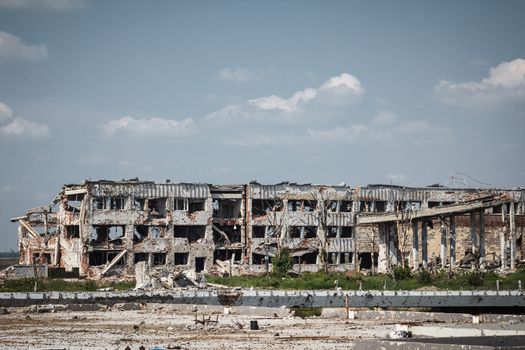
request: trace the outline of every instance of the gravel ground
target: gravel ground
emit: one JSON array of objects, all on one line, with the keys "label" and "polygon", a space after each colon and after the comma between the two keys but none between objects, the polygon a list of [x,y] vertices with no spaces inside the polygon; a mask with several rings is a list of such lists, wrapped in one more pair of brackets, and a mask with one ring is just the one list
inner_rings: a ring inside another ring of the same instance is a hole
[{"label": "gravel ground", "polygon": [[[396,327],[392,324],[376,321],[312,318],[305,319],[289,316],[282,317],[254,315],[222,314],[202,311],[186,312],[161,308],[162,309],[121,311],[116,310],[88,312],[66,311],[51,313],[27,313],[21,310],[0,316],[0,349],[125,349],[128,345],[132,350],[143,346],[147,349],[157,346],[176,349],[283,349],[351,349],[357,340],[367,338],[384,338]],[[199,319],[210,317],[219,322],[204,325],[195,323],[195,316]],[[250,320],[257,320],[260,330],[250,330]]]}]

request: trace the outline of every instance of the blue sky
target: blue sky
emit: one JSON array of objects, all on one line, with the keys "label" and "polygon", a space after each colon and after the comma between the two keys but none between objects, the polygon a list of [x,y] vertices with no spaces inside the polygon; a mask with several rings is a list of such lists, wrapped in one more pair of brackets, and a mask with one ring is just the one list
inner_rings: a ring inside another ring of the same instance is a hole
[{"label": "blue sky", "polygon": [[[16,227],[8,218],[23,214],[27,208],[49,203],[62,185],[89,179],[139,178],[160,181],[244,183],[254,179],[267,184],[283,181],[361,185],[372,183],[392,183],[415,186],[447,182],[449,176],[464,173],[480,182],[504,188],[525,185],[524,149],[525,107],[525,2],[510,1],[180,1],[0,0],[0,224],[1,250],[16,249]],[[468,186],[481,185],[468,178]]]}]

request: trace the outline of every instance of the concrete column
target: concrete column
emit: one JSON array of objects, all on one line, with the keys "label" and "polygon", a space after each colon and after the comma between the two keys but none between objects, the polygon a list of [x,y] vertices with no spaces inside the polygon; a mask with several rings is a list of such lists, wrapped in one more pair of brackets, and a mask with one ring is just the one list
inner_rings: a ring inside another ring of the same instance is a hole
[{"label": "concrete column", "polygon": [[427,223],[426,221],[422,221],[422,225],[421,238],[422,244],[421,248],[422,252],[422,264],[425,269],[428,265],[428,244],[427,240],[428,236],[427,229]]},{"label": "concrete column", "polygon": [[451,215],[450,220],[450,243],[449,241],[450,247],[450,261],[451,267],[454,267],[456,263],[456,234],[455,217]]},{"label": "concrete column", "polygon": [[515,213],[514,202],[510,202],[509,215],[509,226],[510,246],[510,260],[511,258],[510,265],[511,269],[513,270],[515,269],[516,251],[516,244],[515,223]]},{"label": "concrete column", "polygon": [[397,226],[392,224],[388,226],[389,242],[389,255],[390,267],[399,265],[400,261],[399,260],[399,253],[396,244],[397,228],[395,227]]},{"label": "concrete column", "polygon": [[470,214],[470,218],[471,238],[471,242],[472,250],[473,254],[478,248],[477,239],[476,227],[475,222],[475,214],[476,213],[472,212]]},{"label": "concrete column", "polygon": [[414,269],[418,269],[419,265],[419,249],[418,228],[418,223],[419,222],[416,221],[412,222],[412,268]]},{"label": "concrete column", "polygon": [[338,265],[341,264],[341,253],[337,252],[339,253],[336,253],[336,259],[335,263]]},{"label": "concrete column", "polygon": [[[388,261],[388,247],[387,243],[388,235],[386,228],[386,224],[381,223],[379,226],[379,233],[378,244],[379,248],[378,261],[378,272],[383,273],[387,272],[389,266]],[[355,254],[353,258],[355,262],[357,257],[356,258]]]},{"label": "concrete column", "polygon": [[440,223],[440,231],[441,237],[440,252],[441,268],[445,268],[447,258],[446,255],[447,231],[444,219],[442,219]]},{"label": "concrete column", "polygon": [[501,268],[502,270],[506,270],[507,266],[507,248],[506,244],[507,240],[506,239],[507,228],[505,225],[502,230],[500,232],[500,258]]},{"label": "concrete column", "polygon": [[480,210],[479,215],[479,239],[480,259],[480,263],[484,261],[485,257],[485,243],[484,230],[484,210]]}]

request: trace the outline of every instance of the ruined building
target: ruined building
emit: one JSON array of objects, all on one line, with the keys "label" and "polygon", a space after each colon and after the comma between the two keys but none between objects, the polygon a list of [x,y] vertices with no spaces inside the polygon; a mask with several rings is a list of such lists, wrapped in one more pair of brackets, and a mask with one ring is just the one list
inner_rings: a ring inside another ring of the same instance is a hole
[{"label": "ruined building", "polygon": [[[158,183],[131,180],[127,181],[86,181],[82,184],[65,185],[51,205],[30,209],[24,216],[13,218],[18,224],[20,264],[41,264],[76,272],[81,276],[130,276],[134,274],[134,264],[143,260],[153,269],[162,267],[177,270],[213,271],[219,267],[235,266],[243,273],[260,273],[270,270],[273,257],[283,248],[290,249],[296,272],[323,270],[338,271],[363,268],[382,273],[400,263],[409,263],[412,268],[431,266],[456,267],[461,264],[474,263],[484,268],[495,267],[513,269],[524,257],[525,189],[457,189],[438,187],[412,188],[384,185],[357,187],[286,183],[267,185],[255,183],[236,185],[217,185],[185,183]],[[464,256],[476,257],[467,261]]]}]

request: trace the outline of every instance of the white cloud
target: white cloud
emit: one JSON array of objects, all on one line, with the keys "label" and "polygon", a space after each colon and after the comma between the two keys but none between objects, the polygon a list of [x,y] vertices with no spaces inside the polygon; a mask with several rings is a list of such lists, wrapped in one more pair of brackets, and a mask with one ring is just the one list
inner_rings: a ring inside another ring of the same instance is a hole
[{"label": "white cloud", "polygon": [[333,128],[324,130],[308,129],[307,134],[312,141],[324,143],[341,142],[353,142],[360,138],[368,135],[371,131],[369,127],[361,124],[350,126],[337,126]]},{"label": "white cloud", "polygon": [[19,10],[44,10],[60,12],[75,10],[79,10],[85,8],[88,4],[88,0],[0,0],[0,8],[12,9]]},{"label": "white cloud", "polygon": [[474,82],[455,83],[444,80],[439,82],[435,89],[435,91],[442,101],[448,104],[464,106],[486,106],[492,104],[497,104],[514,101],[525,101],[525,59],[519,58],[509,62],[504,62],[490,69],[488,77],[484,78],[480,81]]},{"label": "white cloud", "polygon": [[384,110],[382,110],[378,112],[378,113],[372,120],[372,124],[382,127],[391,125],[395,123],[398,119],[397,115],[394,113],[390,111]]},{"label": "white cloud", "polygon": [[260,80],[264,78],[264,73],[260,70],[252,70],[245,68],[231,68],[227,67],[218,71],[214,78],[215,80],[222,81],[229,81],[241,83],[256,80]]},{"label": "white cloud", "polygon": [[155,117],[148,119],[136,119],[130,116],[126,116],[122,118],[111,120],[100,127],[107,136],[111,136],[120,133],[124,133],[137,136],[165,136],[174,138],[188,135],[194,131],[194,122],[192,118],[186,118],[180,121],[172,119],[164,119]]},{"label": "white cloud", "polygon": [[353,75],[346,73],[342,73],[341,75],[332,77],[325,82],[318,88],[307,88],[296,92],[289,98],[284,98],[273,95],[249,100],[248,103],[252,106],[265,110],[274,110],[288,112],[299,110],[301,106],[317,97],[328,97],[338,99],[347,102],[351,102],[362,95],[365,90],[358,79]]},{"label": "white cloud", "polygon": [[0,128],[0,135],[17,137],[24,138],[28,137],[37,139],[49,137],[49,130],[47,125],[41,124],[27,120],[23,118],[19,117],[15,117],[7,124],[1,127]]},{"label": "white cloud", "polygon": [[8,62],[9,61],[39,61],[45,59],[48,55],[46,46],[44,44],[30,45],[23,42],[22,39],[4,31],[0,31],[0,61]]},{"label": "white cloud", "polygon": [[47,125],[38,123],[16,116],[13,110],[6,104],[0,102],[0,136],[5,136],[23,138],[32,138],[39,139],[49,137],[49,129]]}]

